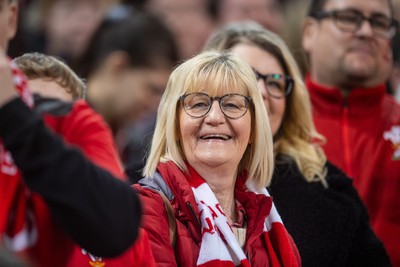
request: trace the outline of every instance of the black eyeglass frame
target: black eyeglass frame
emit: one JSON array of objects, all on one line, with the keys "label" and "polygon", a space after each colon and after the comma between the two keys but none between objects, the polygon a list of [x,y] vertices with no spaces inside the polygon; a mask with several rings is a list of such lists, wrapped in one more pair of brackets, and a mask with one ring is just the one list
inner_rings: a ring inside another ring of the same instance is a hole
[{"label": "black eyeglass frame", "polygon": [[[260,79],[262,79],[266,87],[266,88],[268,95],[274,98],[279,99],[286,97],[290,94],[294,86],[294,81],[292,77],[288,75],[276,74],[262,74],[253,68],[253,70],[256,76],[257,81]],[[278,75],[284,78],[286,83],[285,93],[282,97],[271,94],[269,90],[268,89],[267,78],[273,76],[274,75]]]},{"label": "black eyeglass frame", "polygon": [[[367,17],[360,11],[352,9],[345,9],[341,10],[331,10],[329,11],[325,10],[321,10],[310,13],[310,17],[315,19],[320,20],[328,18],[333,18],[334,23],[339,29],[344,31],[353,33],[360,29],[364,21],[368,21],[373,32],[379,36],[383,37],[387,39],[392,39],[396,34],[398,30],[400,25],[398,21],[393,18],[386,17],[390,23],[390,27],[386,35],[382,32],[377,32],[374,28],[374,20],[377,18],[373,16],[371,17]],[[338,16],[343,12],[352,12],[358,16],[358,21],[354,30],[345,29],[342,27],[338,26]]]},{"label": "black eyeglass frame", "polygon": [[[180,102],[181,101],[183,109],[184,110],[186,114],[193,118],[201,118],[207,115],[211,109],[214,101],[218,101],[219,106],[221,111],[224,115],[226,117],[230,119],[238,119],[244,116],[247,112],[251,103],[253,103],[252,99],[250,96],[246,96],[239,94],[234,93],[226,94],[221,97],[212,97],[205,93],[200,92],[197,92],[193,93],[185,94],[179,97]],[[202,95],[207,96],[210,100],[210,104],[207,111],[206,111],[204,115],[199,116],[195,116],[191,114],[186,110],[185,101],[186,97],[190,95]],[[233,96],[231,95],[235,95],[243,97],[245,99],[246,107],[245,105],[246,109],[240,116],[236,117],[229,116],[226,114],[221,106],[221,102],[223,98],[229,96]]]}]

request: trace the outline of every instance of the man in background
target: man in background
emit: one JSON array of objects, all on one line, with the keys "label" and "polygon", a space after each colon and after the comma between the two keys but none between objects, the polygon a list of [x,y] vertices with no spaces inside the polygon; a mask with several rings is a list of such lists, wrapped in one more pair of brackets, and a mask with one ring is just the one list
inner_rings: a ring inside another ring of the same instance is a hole
[{"label": "man in background", "polygon": [[372,227],[385,246],[394,266],[400,266],[400,199],[397,195],[400,191],[400,107],[391,96],[387,95],[385,84],[389,77],[392,65],[391,41],[398,29],[398,22],[393,19],[393,8],[390,0],[313,0],[303,30],[303,47],[309,58],[310,67],[306,82],[310,93],[313,109],[313,114],[317,130],[327,138],[324,148],[329,160],[339,167],[351,177],[369,211]]}]

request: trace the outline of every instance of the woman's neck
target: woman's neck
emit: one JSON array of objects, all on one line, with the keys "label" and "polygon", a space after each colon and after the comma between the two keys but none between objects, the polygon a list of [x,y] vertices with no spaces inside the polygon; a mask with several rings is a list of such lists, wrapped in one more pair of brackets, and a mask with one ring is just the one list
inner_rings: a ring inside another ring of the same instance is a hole
[{"label": "woman's neck", "polygon": [[237,217],[235,205],[235,198],[234,194],[235,186],[237,175],[237,171],[235,168],[232,172],[232,168],[226,169],[217,168],[213,169],[207,168],[195,168],[199,174],[207,183],[213,192],[217,199],[228,220],[231,224],[237,221]]}]

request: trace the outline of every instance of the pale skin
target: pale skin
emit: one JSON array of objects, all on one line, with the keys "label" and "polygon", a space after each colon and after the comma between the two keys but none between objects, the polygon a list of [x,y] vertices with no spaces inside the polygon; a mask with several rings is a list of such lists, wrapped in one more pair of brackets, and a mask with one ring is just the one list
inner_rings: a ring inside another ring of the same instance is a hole
[{"label": "pale skin", "polygon": [[9,63],[5,54],[8,47],[8,43],[14,36],[16,32],[17,26],[17,22],[18,6],[17,1],[2,0],[0,11],[0,82],[1,86],[0,95],[0,107],[14,98],[18,96],[13,82],[11,72],[9,67]]},{"label": "pale skin", "polygon": [[9,65],[9,63],[5,54],[0,52],[0,82],[1,86],[0,95],[0,107],[4,106],[7,103],[18,96],[13,80],[13,79]]},{"label": "pale skin", "polygon": [[[390,44],[390,40],[377,36],[373,31],[369,23],[364,22],[358,30],[354,32],[346,32],[339,29],[335,24],[332,19],[326,19],[319,21],[308,17],[305,24],[303,35],[303,47],[309,55],[310,63],[310,74],[312,79],[318,83],[328,87],[339,88],[344,96],[348,95],[352,89],[357,87],[368,88],[382,84],[389,78],[392,62],[392,56]],[[325,5],[324,10],[333,10],[354,9],[362,12],[365,16],[369,17],[373,14],[381,14],[390,18],[390,13],[387,0],[329,0]]]},{"label": "pale skin", "polygon": [[[252,68],[256,70],[260,73],[265,75],[268,74],[279,74],[283,75],[285,74],[282,67],[276,58],[271,54],[259,47],[255,45],[248,43],[240,43],[233,46],[229,51],[237,55],[248,63]],[[286,98],[274,98],[269,96],[264,82],[265,81],[259,80],[257,84],[263,98],[264,103],[267,109],[272,133],[275,135],[278,131],[282,123],[285,112],[286,106]]]},{"label": "pale skin", "polygon": [[[179,114],[181,142],[186,158],[189,163],[206,181],[214,193],[227,217],[230,224],[237,222],[237,216],[235,208],[235,201],[234,192],[237,175],[237,168],[250,141],[251,117],[249,109],[244,116],[238,119],[230,119],[225,117],[221,110],[217,101],[214,101],[210,111],[207,115],[201,118],[193,118],[188,115],[181,109]],[[229,136],[228,140],[214,139],[213,138],[204,140],[203,138],[210,135],[220,135]]]},{"label": "pale skin", "polygon": [[225,0],[220,2],[220,6],[221,5],[219,13],[219,24],[223,25],[227,23],[238,21],[245,21],[249,20],[254,21],[264,26],[264,27],[277,33],[281,33],[283,26],[283,16],[282,12],[279,8],[279,1],[275,0]]},{"label": "pale skin", "polygon": [[44,78],[36,78],[38,79],[34,79],[28,80],[28,86],[30,89],[32,93],[39,94],[41,97],[57,99],[68,102],[73,100],[73,98],[71,94],[66,91],[66,89],[56,82],[52,80]]},{"label": "pale skin", "polygon": [[185,59],[193,56],[201,51],[202,47],[215,26],[213,20],[207,12],[206,1],[202,0],[151,0],[146,2],[146,9],[147,9],[159,15],[163,18],[168,26],[174,34],[177,43],[179,47],[180,58]]},{"label": "pale skin", "polygon": [[15,35],[17,27],[18,7],[17,1],[0,0],[0,48],[3,52],[7,51],[8,43]]},{"label": "pale skin", "polygon": [[116,51],[111,53],[97,71],[89,78],[88,85],[88,98],[97,111],[101,113],[108,123],[116,124],[121,127],[141,119],[141,117],[153,112],[157,109],[158,103],[167,82],[170,71],[170,67],[163,67],[150,69],[133,67],[128,59],[129,57],[124,51]]}]

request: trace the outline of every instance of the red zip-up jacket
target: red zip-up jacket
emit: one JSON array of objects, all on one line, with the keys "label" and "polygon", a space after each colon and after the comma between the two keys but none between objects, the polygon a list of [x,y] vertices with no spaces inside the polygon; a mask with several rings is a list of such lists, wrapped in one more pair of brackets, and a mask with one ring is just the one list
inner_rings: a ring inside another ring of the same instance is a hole
[{"label": "red zip-up jacket", "polygon": [[[35,112],[44,117],[47,125],[69,145],[64,145],[60,138],[50,134],[44,126],[20,100],[16,99],[0,108],[0,133],[8,150],[13,154],[16,165],[20,166],[21,173],[13,164],[12,159],[8,160],[9,166],[0,170],[0,241],[7,248],[27,257],[39,267],[68,266],[130,266],[155,266],[148,242],[146,233],[142,232],[136,243],[128,249],[137,234],[140,217],[140,207],[137,196],[131,188],[116,178],[125,179],[112,138],[111,132],[101,117],[90,108],[84,100],[71,104],[50,100],[36,105]],[[111,260],[94,257],[88,253],[83,254],[80,247],[73,242],[66,232],[82,245],[95,254],[111,257],[126,251],[122,256]],[[89,159],[83,158],[82,153]]]},{"label": "red zip-up jacket", "polygon": [[353,180],[355,186],[368,209],[372,226],[377,235],[383,242],[394,266],[400,266],[400,140],[400,107],[391,96],[387,95],[385,85],[381,85],[373,88],[355,88],[345,99],[337,88],[327,88],[315,82],[308,76],[306,82],[311,98],[314,122],[318,131],[327,138],[327,142],[323,147],[328,159],[334,164],[346,172]]},{"label": "red zip-up jacket", "polygon": [[[187,177],[198,173],[185,173],[174,163],[170,161],[158,164],[158,171],[170,191],[167,195],[172,194],[171,205],[175,214],[176,224],[175,236],[176,240],[175,246],[171,246],[168,218],[163,200],[155,190],[140,186],[141,181],[133,186],[140,192],[143,205],[143,227],[149,235],[150,243],[157,265],[161,267],[186,266],[196,266],[202,240],[199,213],[195,198]],[[236,183],[235,197],[243,206],[247,223],[246,241],[244,251],[252,267],[264,267],[273,266],[273,257],[285,257],[280,259],[280,266],[301,266],[301,260],[296,246],[290,235],[285,231],[288,242],[285,248],[279,246],[277,240],[279,236],[271,239],[272,247],[268,246],[262,237],[265,218],[269,215],[272,203],[272,199],[263,195],[258,195],[244,190],[244,182],[241,176]]]}]

